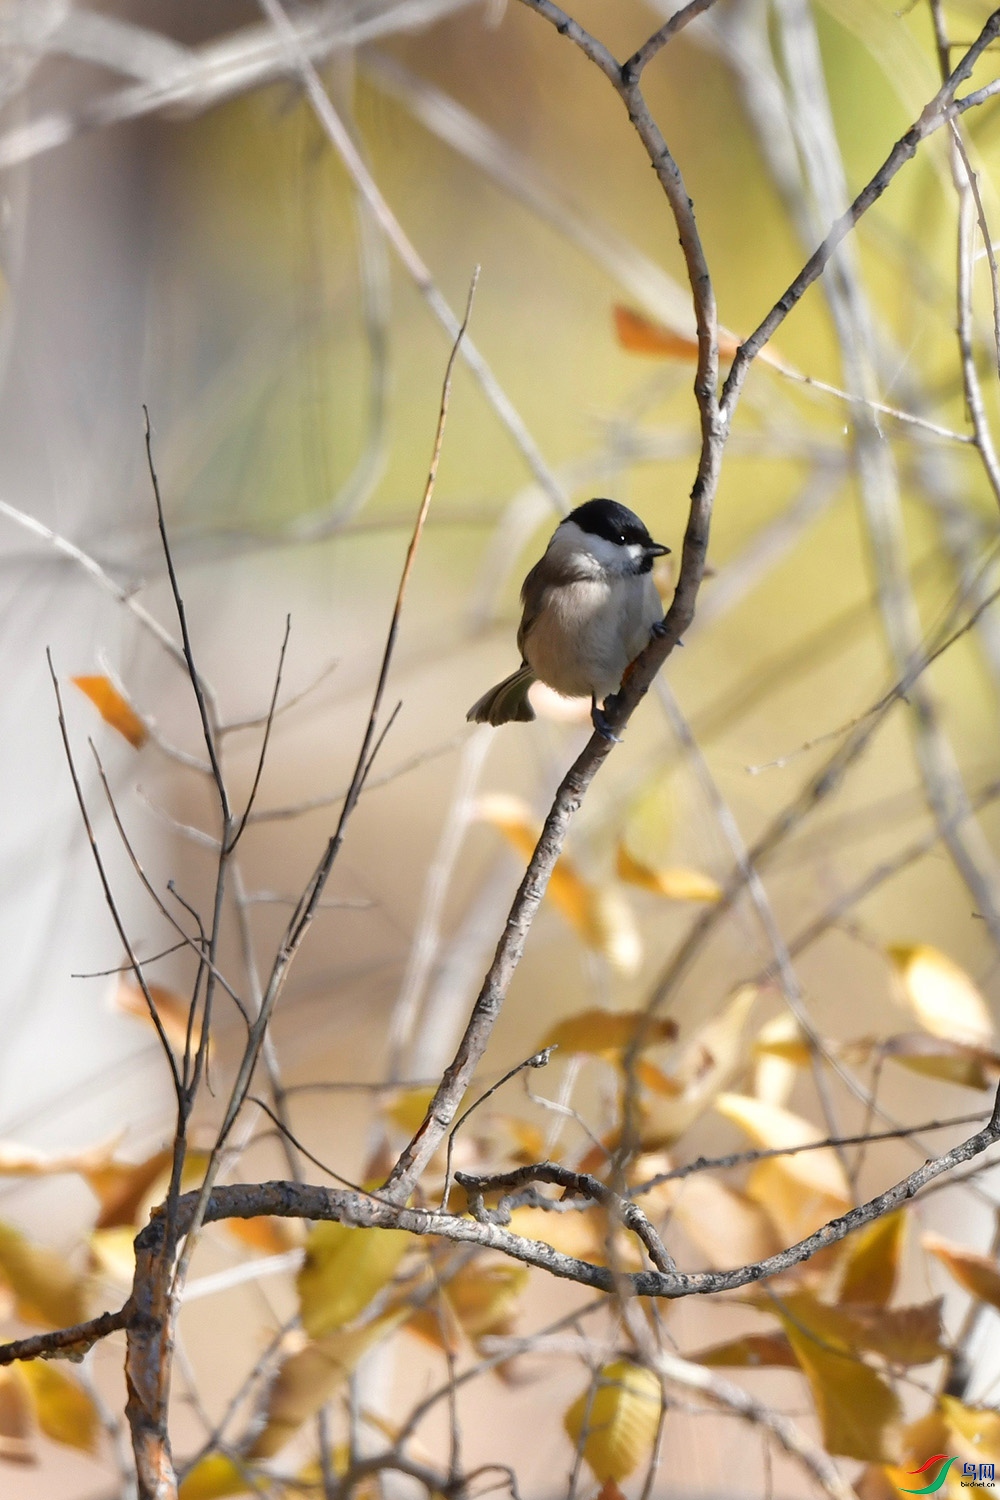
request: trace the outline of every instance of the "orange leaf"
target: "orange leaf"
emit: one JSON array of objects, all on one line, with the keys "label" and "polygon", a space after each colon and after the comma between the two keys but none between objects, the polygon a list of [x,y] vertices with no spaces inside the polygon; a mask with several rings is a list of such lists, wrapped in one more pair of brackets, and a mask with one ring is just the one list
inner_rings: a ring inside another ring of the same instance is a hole
[{"label": "orange leaf", "polygon": [[936,1256],[946,1267],[957,1282],[975,1297],[994,1307],[1000,1308],[1000,1267],[993,1258],[968,1250],[928,1231],[921,1238],[922,1247]]},{"label": "orange leaf", "polygon": [[712,1346],[686,1356],[692,1362],[712,1367],[741,1367],[745,1368],[778,1367],[798,1368],[798,1363],[785,1335],[775,1332],[763,1333],[751,1333],[739,1338]]},{"label": "orange leaf", "polygon": [[[149,983],[147,987],[167,1039],[180,1055],[184,1052],[187,1036],[190,1001],[165,987]],[[141,988],[132,980],[122,979],[117,989],[114,1002],[117,1008],[152,1025],[148,1004]],[[191,1048],[194,1053],[200,1045],[201,1033],[200,1021],[196,1021],[191,1030]],[[213,1050],[210,1041],[209,1054]]]},{"label": "orange leaf", "polygon": [[644,1027],[645,1013],[640,1011],[617,1012],[600,1008],[592,1008],[567,1017],[549,1030],[539,1050],[554,1046],[567,1051],[615,1058],[631,1044],[637,1034],[643,1034],[645,1045],[655,1045],[674,1039],[677,1034],[676,1024],[672,1019],[651,1017]]},{"label": "orange leaf", "polygon": [[172,1151],[164,1150],[139,1163],[112,1161],[87,1168],[81,1173],[100,1203],[100,1212],[95,1228],[99,1230],[136,1225],[139,1220],[139,1211],[153,1185],[167,1170],[172,1159]]},{"label": "orange leaf", "polygon": [[920,1033],[903,1033],[886,1038],[880,1049],[882,1053],[912,1071],[966,1087],[983,1090],[994,1085],[1000,1066],[1000,1057],[995,1052],[944,1037]]},{"label": "orange leaf", "polygon": [[37,1456],[33,1440],[34,1423],[30,1400],[25,1384],[18,1371],[13,1368],[0,1369],[0,1460],[25,1464],[36,1464]]},{"label": "orange leaf", "polygon": [[148,730],[143,721],[106,675],[74,676],[71,680],[90,700],[107,723],[116,730],[136,749],[141,748],[148,738]]},{"label": "orange leaf", "polygon": [[[642,957],[641,939],[631,911],[621,892],[601,887],[581,877],[567,856],[557,859],[545,894],[588,946],[603,954],[614,967],[624,974],[636,973]],[[529,860],[534,851],[540,830],[527,804],[518,797],[498,793],[480,797],[477,809],[479,818],[497,828],[523,859]]]},{"label": "orange leaf", "polygon": [[[616,304],[613,309],[616,333],[620,346],[629,352],[695,361],[698,355],[698,342],[696,336],[677,332],[621,304]],[[720,330],[718,339],[720,356],[731,359],[738,349],[740,340],[730,333]]]},{"label": "orange leaf", "polygon": [[680,867],[652,868],[635,859],[623,843],[618,848],[616,870],[621,880],[663,896],[670,900],[715,903],[721,899],[722,889],[714,879],[696,870]]}]

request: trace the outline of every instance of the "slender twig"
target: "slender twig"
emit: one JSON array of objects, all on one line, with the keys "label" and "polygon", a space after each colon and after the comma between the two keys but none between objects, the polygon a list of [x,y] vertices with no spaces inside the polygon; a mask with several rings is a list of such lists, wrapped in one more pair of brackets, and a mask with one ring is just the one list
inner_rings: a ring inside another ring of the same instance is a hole
[{"label": "slender twig", "polygon": [[444,1187],[441,1206],[442,1211],[447,1211],[452,1177],[451,1170],[455,1137],[460,1128],[471,1115],[476,1110],[508,1082],[527,1069],[537,1069],[546,1067],[556,1046],[549,1046],[518,1063],[482,1094],[455,1120],[448,1133]]},{"label": "slender twig", "polygon": [[271,700],[266,719],[255,775],[243,814],[224,848],[224,853],[228,855],[234,851],[245,829],[253,807],[262,776],[275,715],[277,700],[291,627],[291,614],[286,617],[285,630],[280,651]]},{"label": "slender twig", "polygon": [[229,802],[218,754],[214,724],[217,714],[210,717],[208,689],[196,669],[186,616],[186,612],[175,569],[165,519],[158,476],[153,456],[151,427],[148,409],[143,405],[145,440],[148,468],[154,496],[158,526],[172,594],[182,636],[183,653],[199,713],[207,751],[223,812],[224,821],[228,825],[230,814]]},{"label": "slender twig", "polygon": [[135,953],[116,902],[92,825],[76,767],[64,714],[61,692],[53,663],[50,649],[46,647],[46,658],[56,699],[59,726],[69,770],[81,816],[95,862],[108,909],[128,958],[130,967],[141,990],[169,1067],[179,1108],[183,1106],[183,1091],[181,1078],[172,1051],[143,971],[142,964]]}]

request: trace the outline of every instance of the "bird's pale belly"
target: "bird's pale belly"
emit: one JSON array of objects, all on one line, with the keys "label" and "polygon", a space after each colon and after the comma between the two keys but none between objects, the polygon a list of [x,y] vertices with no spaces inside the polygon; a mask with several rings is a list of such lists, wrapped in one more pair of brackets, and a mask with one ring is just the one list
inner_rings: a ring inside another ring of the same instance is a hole
[{"label": "bird's pale belly", "polygon": [[539,679],[564,696],[593,696],[600,702],[619,688],[626,667],[646,645],[652,625],[662,617],[662,606],[650,576],[634,576],[608,581],[582,580],[550,591],[540,613],[522,643],[523,655]]}]

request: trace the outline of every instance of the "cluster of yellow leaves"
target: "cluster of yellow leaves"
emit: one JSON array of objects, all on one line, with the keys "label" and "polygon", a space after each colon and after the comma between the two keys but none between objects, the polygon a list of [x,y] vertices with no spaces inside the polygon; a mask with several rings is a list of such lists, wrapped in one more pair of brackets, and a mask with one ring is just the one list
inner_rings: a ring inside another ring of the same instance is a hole
[{"label": "cluster of yellow leaves", "polygon": [[[617,883],[586,880],[567,855],[561,855],[554,868],[545,894],[585,944],[605,957],[614,969],[627,976],[638,972],[643,956],[641,936],[631,907]],[[717,902],[721,893],[718,884],[708,876],[685,868],[651,869],[634,858],[622,844],[617,852],[617,880],[648,890],[672,901]],[[496,828],[525,861],[532,856],[541,828],[523,799],[505,794],[489,794],[479,799],[476,812],[480,820]]]}]

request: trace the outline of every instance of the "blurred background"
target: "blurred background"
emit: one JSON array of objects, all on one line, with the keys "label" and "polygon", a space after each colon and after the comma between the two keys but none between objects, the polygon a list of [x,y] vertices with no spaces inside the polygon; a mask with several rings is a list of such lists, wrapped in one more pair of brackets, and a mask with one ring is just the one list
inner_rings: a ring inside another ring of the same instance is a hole
[{"label": "blurred background", "polygon": [[[585,711],[541,695],[536,725],[472,731],[467,706],[516,664],[517,588],[563,511],[595,494],[623,500],[678,557],[698,451],[689,301],[676,231],[645,155],[606,79],[536,14],[505,0],[322,0],[285,9],[358,156],[353,176],[304,93],[280,29],[250,0],[6,1],[0,8],[0,518],[4,751],[0,819],[0,1138],[57,1154],[120,1135],[122,1154],[139,1161],[170,1139],[172,1092],[151,1030],[114,1003],[123,952],[106,908],[66,767],[45,648],[62,682],[78,770],[125,923],[141,955],[161,949],[165,928],[121,849],[87,739],[97,741],[119,809],[150,879],[208,910],[214,815],[203,775],[168,752],[203,753],[189,684],[136,611],[175,631],[142,436],[144,405],[197,658],[229,724],[225,765],[239,796],[250,791],[285,623],[292,616],[277,718],[227,931],[225,962],[247,987],[247,942],[262,970],[325,843],[359,746],[400,569],[428,468],[446,358],[475,266],[482,266],[470,330],[477,368],[459,361],[438,479],[389,683],[399,710],[274,1023],[274,1049],[298,1138],[348,1178],[364,1170],[379,1095],[328,1085],[433,1079],[452,1054],[523,866],[500,824],[539,819],[589,731]],[[877,700],[921,644],[948,634],[996,587],[997,496],[990,479],[998,381],[989,273],[969,189],[943,130],[895,180],[823,283],[809,292],[750,376],[728,448],[697,621],[596,782],[569,836],[574,869],[601,897],[602,931],[586,940],[555,906],[543,906],[485,1065],[489,1082],[532,1052],[557,1020],[589,1006],[636,1009],[704,907],[616,880],[619,845],[650,867],[690,869],[717,883]],[[881,0],[719,0],[650,66],[644,88],[693,199],[725,328],[746,336],[941,83],[930,8]],[[797,975],[816,1029],[838,1041],[900,1030],[887,947],[932,943],[995,996],[1000,897],[995,848],[1000,633],[988,608],[886,719],[836,795],[796,821],[763,870],[771,918],[789,940],[884,862],[900,865],[802,951]],[[465,1416],[474,1450],[506,1462],[543,1398],[553,1418],[524,1462],[524,1495],[560,1490],[569,1460],[559,1414],[580,1383],[579,1366],[564,1358],[523,1384],[472,1386]],[[275,1277],[204,1299],[190,1315],[192,1375],[210,1411],[220,1411],[286,1295]],[[683,1039],[775,960],[761,912],[747,896],[718,926],[669,999]],[[761,1494],[760,1463],[739,1426],[678,1411],[669,1418],[663,1494]],[[4,1180],[2,1218],[67,1253],[93,1223],[93,1197],[78,1177]],[[978,1108],[983,1094],[887,1066],[877,1098],[892,1116],[928,1119]],[[40,1465],[3,1474],[8,1495],[107,1494],[97,1462],[43,1443]],[[660,24],[673,5],[579,0],[572,13],[623,58]],[[159,732],[138,752],[107,728],[69,677],[105,673]],[[996,222],[997,100],[962,121],[986,222]],[[562,1061],[539,1084],[600,1127],[608,1079]],[[432,1377],[380,1355],[369,1375],[371,1404],[390,1411]],[[927,1223],[944,1213],[978,1245],[990,1236],[991,1204],[957,1194],[928,1201]],[[941,10],[955,45],[971,42],[990,7],[966,0]],[[904,1143],[867,1162],[862,1182],[875,1191],[917,1159]],[[717,1335],[713,1309],[670,1312],[681,1348]],[[283,1153],[262,1136],[230,1175],[281,1175]],[[963,277],[969,280],[966,369],[983,407],[970,423],[956,321]],[[525,1325],[573,1305],[570,1292],[534,1284]],[[221,1075],[241,1039],[238,1015],[220,1008],[216,1040]],[[95,1369],[114,1407],[121,1350],[100,1348]],[[691,1150],[732,1146],[733,1128],[707,1117]],[[865,1109],[833,1081],[838,1124],[856,1127]],[[182,990],[191,969],[182,955],[157,965],[157,979]],[[784,1009],[778,984],[755,1001],[754,1030]],[[196,1415],[180,1403],[177,1447],[198,1445]],[[802,1076],[789,1106],[818,1118],[811,1080]],[[231,1246],[206,1244],[205,1271],[232,1262]],[[219,1106],[209,1094],[196,1124],[208,1141]],[[801,1479],[776,1467],[775,1493],[801,1494]],[[621,306],[674,336],[636,333]]]}]

